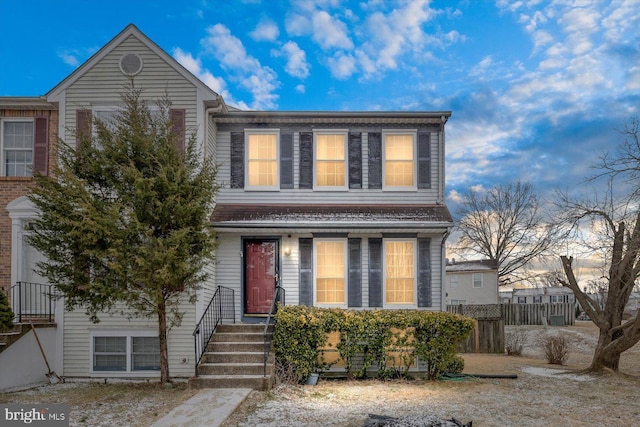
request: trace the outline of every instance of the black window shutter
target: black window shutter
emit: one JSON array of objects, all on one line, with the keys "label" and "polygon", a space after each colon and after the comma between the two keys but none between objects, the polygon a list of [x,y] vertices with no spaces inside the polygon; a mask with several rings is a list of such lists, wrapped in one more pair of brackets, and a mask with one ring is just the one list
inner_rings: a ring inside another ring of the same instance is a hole
[{"label": "black window shutter", "polygon": [[34,123],[33,170],[43,175],[47,175],[48,169],[48,117],[35,117]]},{"label": "black window shutter", "polygon": [[368,188],[373,189],[382,189],[382,140],[381,133],[377,132],[368,133],[368,150],[369,154],[368,167],[369,171],[368,182]]},{"label": "black window shutter", "polygon": [[245,141],[243,132],[231,132],[231,162],[230,167],[231,169],[230,174],[231,188],[244,188],[244,158],[245,150],[244,143]]},{"label": "black window shutter", "polygon": [[361,133],[349,133],[348,138],[348,150],[349,172],[349,188],[358,189],[362,189],[362,140]]},{"label": "black window shutter", "polygon": [[309,238],[299,238],[299,253],[300,257],[299,272],[299,305],[313,306],[313,239]]},{"label": "black window shutter", "polygon": [[382,264],[382,239],[378,238],[368,238],[369,246],[369,307],[383,307],[382,289],[383,287]]},{"label": "black window shutter", "polygon": [[431,264],[431,239],[427,238],[417,238],[418,250],[418,281],[417,285],[418,291],[418,299],[417,303],[418,307],[432,307],[432,285],[431,281],[432,277]]},{"label": "black window shutter", "polygon": [[361,251],[361,238],[348,238],[348,248],[349,252],[348,261],[349,274],[348,279],[348,307],[362,307],[362,274]]},{"label": "black window shutter", "polygon": [[293,134],[289,133],[280,135],[280,189],[290,189],[294,188],[293,171]]},{"label": "black window shutter", "polygon": [[171,130],[174,135],[176,139],[175,141],[176,147],[180,152],[184,152],[185,146],[186,115],[186,109],[170,109],[169,113],[170,117],[171,126]]},{"label": "black window shutter", "polygon": [[309,132],[300,132],[300,177],[299,188],[304,189],[309,189],[313,188],[313,133]]},{"label": "black window shutter", "polygon": [[418,133],[418,188],[423,189],[427,189],[431,188],[431,154],[430,133]]}]

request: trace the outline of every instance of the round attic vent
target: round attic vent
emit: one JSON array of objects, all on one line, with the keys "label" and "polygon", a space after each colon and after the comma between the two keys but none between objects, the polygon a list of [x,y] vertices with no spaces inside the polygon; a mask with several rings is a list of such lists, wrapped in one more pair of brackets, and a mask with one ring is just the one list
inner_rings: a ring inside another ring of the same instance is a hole
[{"label": "round attic vent", "polygon": [[134,76],[141,72],[143,67],[143,62],[139,55],[135,54],[126,54],[121,57],[120,62],[120,68],[123,73],[128,76]]}]

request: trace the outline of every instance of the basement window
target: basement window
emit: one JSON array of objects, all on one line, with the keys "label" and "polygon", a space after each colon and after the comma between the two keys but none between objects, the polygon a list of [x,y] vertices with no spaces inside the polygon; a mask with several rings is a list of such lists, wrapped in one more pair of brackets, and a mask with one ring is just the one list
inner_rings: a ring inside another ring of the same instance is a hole
[{"label": "basement window", "polygon": [[159,338],[148,332],[138,332],[127,335],[101,332],[93,334],[91,349],[91,373],[101,373],[154,372],[160,370]]}]

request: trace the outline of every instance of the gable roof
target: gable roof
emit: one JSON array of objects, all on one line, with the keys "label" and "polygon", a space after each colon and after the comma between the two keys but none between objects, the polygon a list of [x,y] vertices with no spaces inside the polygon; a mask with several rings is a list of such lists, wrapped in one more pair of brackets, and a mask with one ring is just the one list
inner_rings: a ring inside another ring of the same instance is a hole
[{"label": "gable roof", "polygon": [[143,33],[133,24],[129,24],[117,35],[74,71],[61,82],[49,91],[46,95],[47,100],[54,101],[69,87],[130,36],[136,37],[139,41],[156,54],[186,79],[202,91],[204,101],[217,101],[221,103],[225,111],[226,106],[222,97],[206,85],[159,46]]},{"label": "gable roof", "polygon": [[452,260],[452,262],[447,261],[446,272],[459,272],[482,271],[497,271],[497,265],[496,261],[486,259],[482,260],[460,261]]}]

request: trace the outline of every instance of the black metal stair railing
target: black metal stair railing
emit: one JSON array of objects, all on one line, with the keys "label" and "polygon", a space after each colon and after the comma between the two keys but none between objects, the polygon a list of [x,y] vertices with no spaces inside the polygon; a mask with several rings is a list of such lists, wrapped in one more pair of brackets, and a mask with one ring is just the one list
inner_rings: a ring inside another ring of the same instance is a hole
[{"label": "black metal stair railing", "polygon": [[280,286],[276,286],[271,306],[266,322],[264,332],[263,376],[266,377],[267,368],[267,364],[271,345],[272,338],[272,334],[269,334],[269,328],[272,323],[273,317],[277,310],[278,302],[285,306],[285,289]]},{"label": "black metal stair railing", "polygon": [[14,313],[14,321],[18,323],[24,323],[36,321],[42,321],[53,322],[54,318],[54,298],[56,300],[55,289],[52,285],[39,283],[25,282],[20,281],[11,287],[10,292],[12,309]]},{"label": "black metal stair railing", "polygon": [[235,305],[234,290],[223,286],[218,286],[214,294],[207,307],[203,313],[193,333],[194,339],[196,377],[198,374],[197,368],[206,350],[206,348],[217,326],[223,323],[223,320],[231,320],[235,324]]}]

